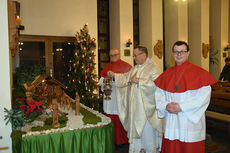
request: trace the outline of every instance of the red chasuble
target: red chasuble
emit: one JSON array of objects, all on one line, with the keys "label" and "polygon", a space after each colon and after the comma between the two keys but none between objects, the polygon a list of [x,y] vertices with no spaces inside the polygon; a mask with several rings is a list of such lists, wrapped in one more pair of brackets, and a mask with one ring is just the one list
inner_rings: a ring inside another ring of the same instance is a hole
[{"label": "red chasuble", "polygon": [[[190,90],[195,90],[200,88],[204,86],[208,86],[213,84],[217,82],[216,81],[215,79],[210,73],[203,69],[191,63],[187,60],[181,65],[176,65],[168,69],[163,73],[154,81],[157,87],[161,88],[163,90],[173,93],[181,93]],[[162,152],[160,153],[204,153],[205,151],[205,140],[197,142],[182,142],[178,140],[171,140],[164,138],[163,137],[162,148]]]},{"label": "red chasuble", "polygon": [[105,66],[100,74],[100,76],[105,78],[107,76],[107,72],[110,70],[116,73],[125,73],[129,71],[132,67],[131,65],[119,59],[119,60],[115,62],[111,62],[109,63]]},{"label": "red chasuble", "polygon": [[[118,115],[110,114],[104,114],[109,117],[110,117],[113,123],[114,131],[114,136],[115,144],[120,145],[128,142],[127,134],[123,127],[121,123]],[[119,59],[119,60],[115,62],[111,62],[109,63],[105,66],[100,74],[100,76],[105,78],[107,76],[107,72],[110,71],[112,71],[116,73],[125,73],[129,71],[132,67],[132,66],[125,62]]]},{"label": "red chasuble", "polygon": [[195,90],[201,88],[201,87],[211,85],[217,82],[215,78],[207,71],[191,63],[187,60],[181,65],[176,65],[168,69],[163,73],[154,81],[157,87],[161,88],[163,90],[174,93],[177,92],[177,93],[184,92],[188,90]]}]

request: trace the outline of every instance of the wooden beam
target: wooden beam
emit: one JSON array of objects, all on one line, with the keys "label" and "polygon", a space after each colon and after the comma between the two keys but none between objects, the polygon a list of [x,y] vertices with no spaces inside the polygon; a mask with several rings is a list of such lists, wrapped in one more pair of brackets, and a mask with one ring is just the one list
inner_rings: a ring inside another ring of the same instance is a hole
[{"label": "wooden beam", "polygon": [[224,114],[220,113],[207,110],[205,113],[206,115],[206,117],[218,120],[224,122],[230,123],[230,115],[226,114]]},{"label": "wooden beam", "polygon": [[214,98],[212,98],[210,102],[211,105],[217,106],[221,107],[225,109],[230,109],[230,101],[220,99]]},{"label": "wooden beam", "polygon": [[0,147],[0,150],[8,150],[10,148],[8,147]]},{"label": "wooden beam", "polygon": [[214,119],[219,121],[228,123],[228,134],[230,138],[230,115],[226,114],[218,113],[219,112],[208,111],[208,109],[205,113],[207,118]]}]

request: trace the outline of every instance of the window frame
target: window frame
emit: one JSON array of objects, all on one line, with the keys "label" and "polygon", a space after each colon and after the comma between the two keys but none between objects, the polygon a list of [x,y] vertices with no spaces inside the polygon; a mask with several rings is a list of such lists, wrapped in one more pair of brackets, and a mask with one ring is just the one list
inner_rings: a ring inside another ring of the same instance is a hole
[{"label": "window frame", "polygon": [[52,36],[34,35],[20,35],[19,38],[19,42],[44,42],[45,44],[45,58],[46,74],[49,75],[50,75],[50,69],[54,70],[53,64],[54,66],[53,59],[53,43],[69,43],[67,42],[74,43],[75,41],[75,37],[59,36]]}]

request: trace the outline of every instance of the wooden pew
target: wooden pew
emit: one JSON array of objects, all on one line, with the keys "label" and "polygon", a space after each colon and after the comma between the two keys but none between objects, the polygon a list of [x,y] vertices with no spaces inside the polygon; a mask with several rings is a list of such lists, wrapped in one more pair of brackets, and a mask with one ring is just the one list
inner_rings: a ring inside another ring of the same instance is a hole
[{"label": "wooden pew", "polygon": [[213,85],[212,86],[212,91],[211,96],[210,105],[207,111],[206,112],[206,116],[209,120],[210,119],[222,122],[227,123],[228,127],[228,136],[230,137],[230,100],[230,86],[228,86],[230,83],[226,82],[219,82]]},{"label": "wooden pew", "polygon": [[215,112],[207,110],[206,113],[205,112],[207,118],[214,119],[218,121],[224,122],[228,124],[228,134],[230,138],[230,115],[217,112]]},{"label": "wooden pew", "polygon": [[230,83],[228,82],[218,82],[213,85],[212,86],[211,98],[210,105],[216,106],[221,108],[224,109],[224,112],[221,113],[227,113],[230,109],[230,86],[228,86]]},{"label": "wooden pew", "polygon": [[206,117],[212,119],[214,119],[218,121],[224,122],[228,124],[228,134],[230,138],[230,115],[216,112],[211,111],[207,110],[205,113]]},{"label": "wooden pew", "polygon": [[228,82],[218,82],[212,85],[212,91],[218,91],[216,90],[221,91],[230,92],[230,83]]},{"label": "wooden pew", "polygon": [[221,107],[225,109],[230,110],[230,93],[221,91],[212,91],[211,96],[210,104],[213,105]]},{"label": "wooden pew", "polygon": [[230,87],[230,82],[218,82],[212,85],[213,86],[219,86],[226,87]]}]

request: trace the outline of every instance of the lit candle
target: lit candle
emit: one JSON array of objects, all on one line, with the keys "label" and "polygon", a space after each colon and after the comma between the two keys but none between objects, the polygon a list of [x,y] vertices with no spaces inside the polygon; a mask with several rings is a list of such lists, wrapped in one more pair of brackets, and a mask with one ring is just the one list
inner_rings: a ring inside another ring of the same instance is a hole
[{"label": "lit candle", "polygon": [[50,71],[50,77],[53,77],[53,72],[51,68]]},{"label": "lit candle", "polygon": [[131,37],[129,35],[128,42],[131,42]]},{"label": "lit candle", "polygon": [[21,21],[19,16],[18,15],[16,19],[19,26],[20,24],[21,26]]}]

